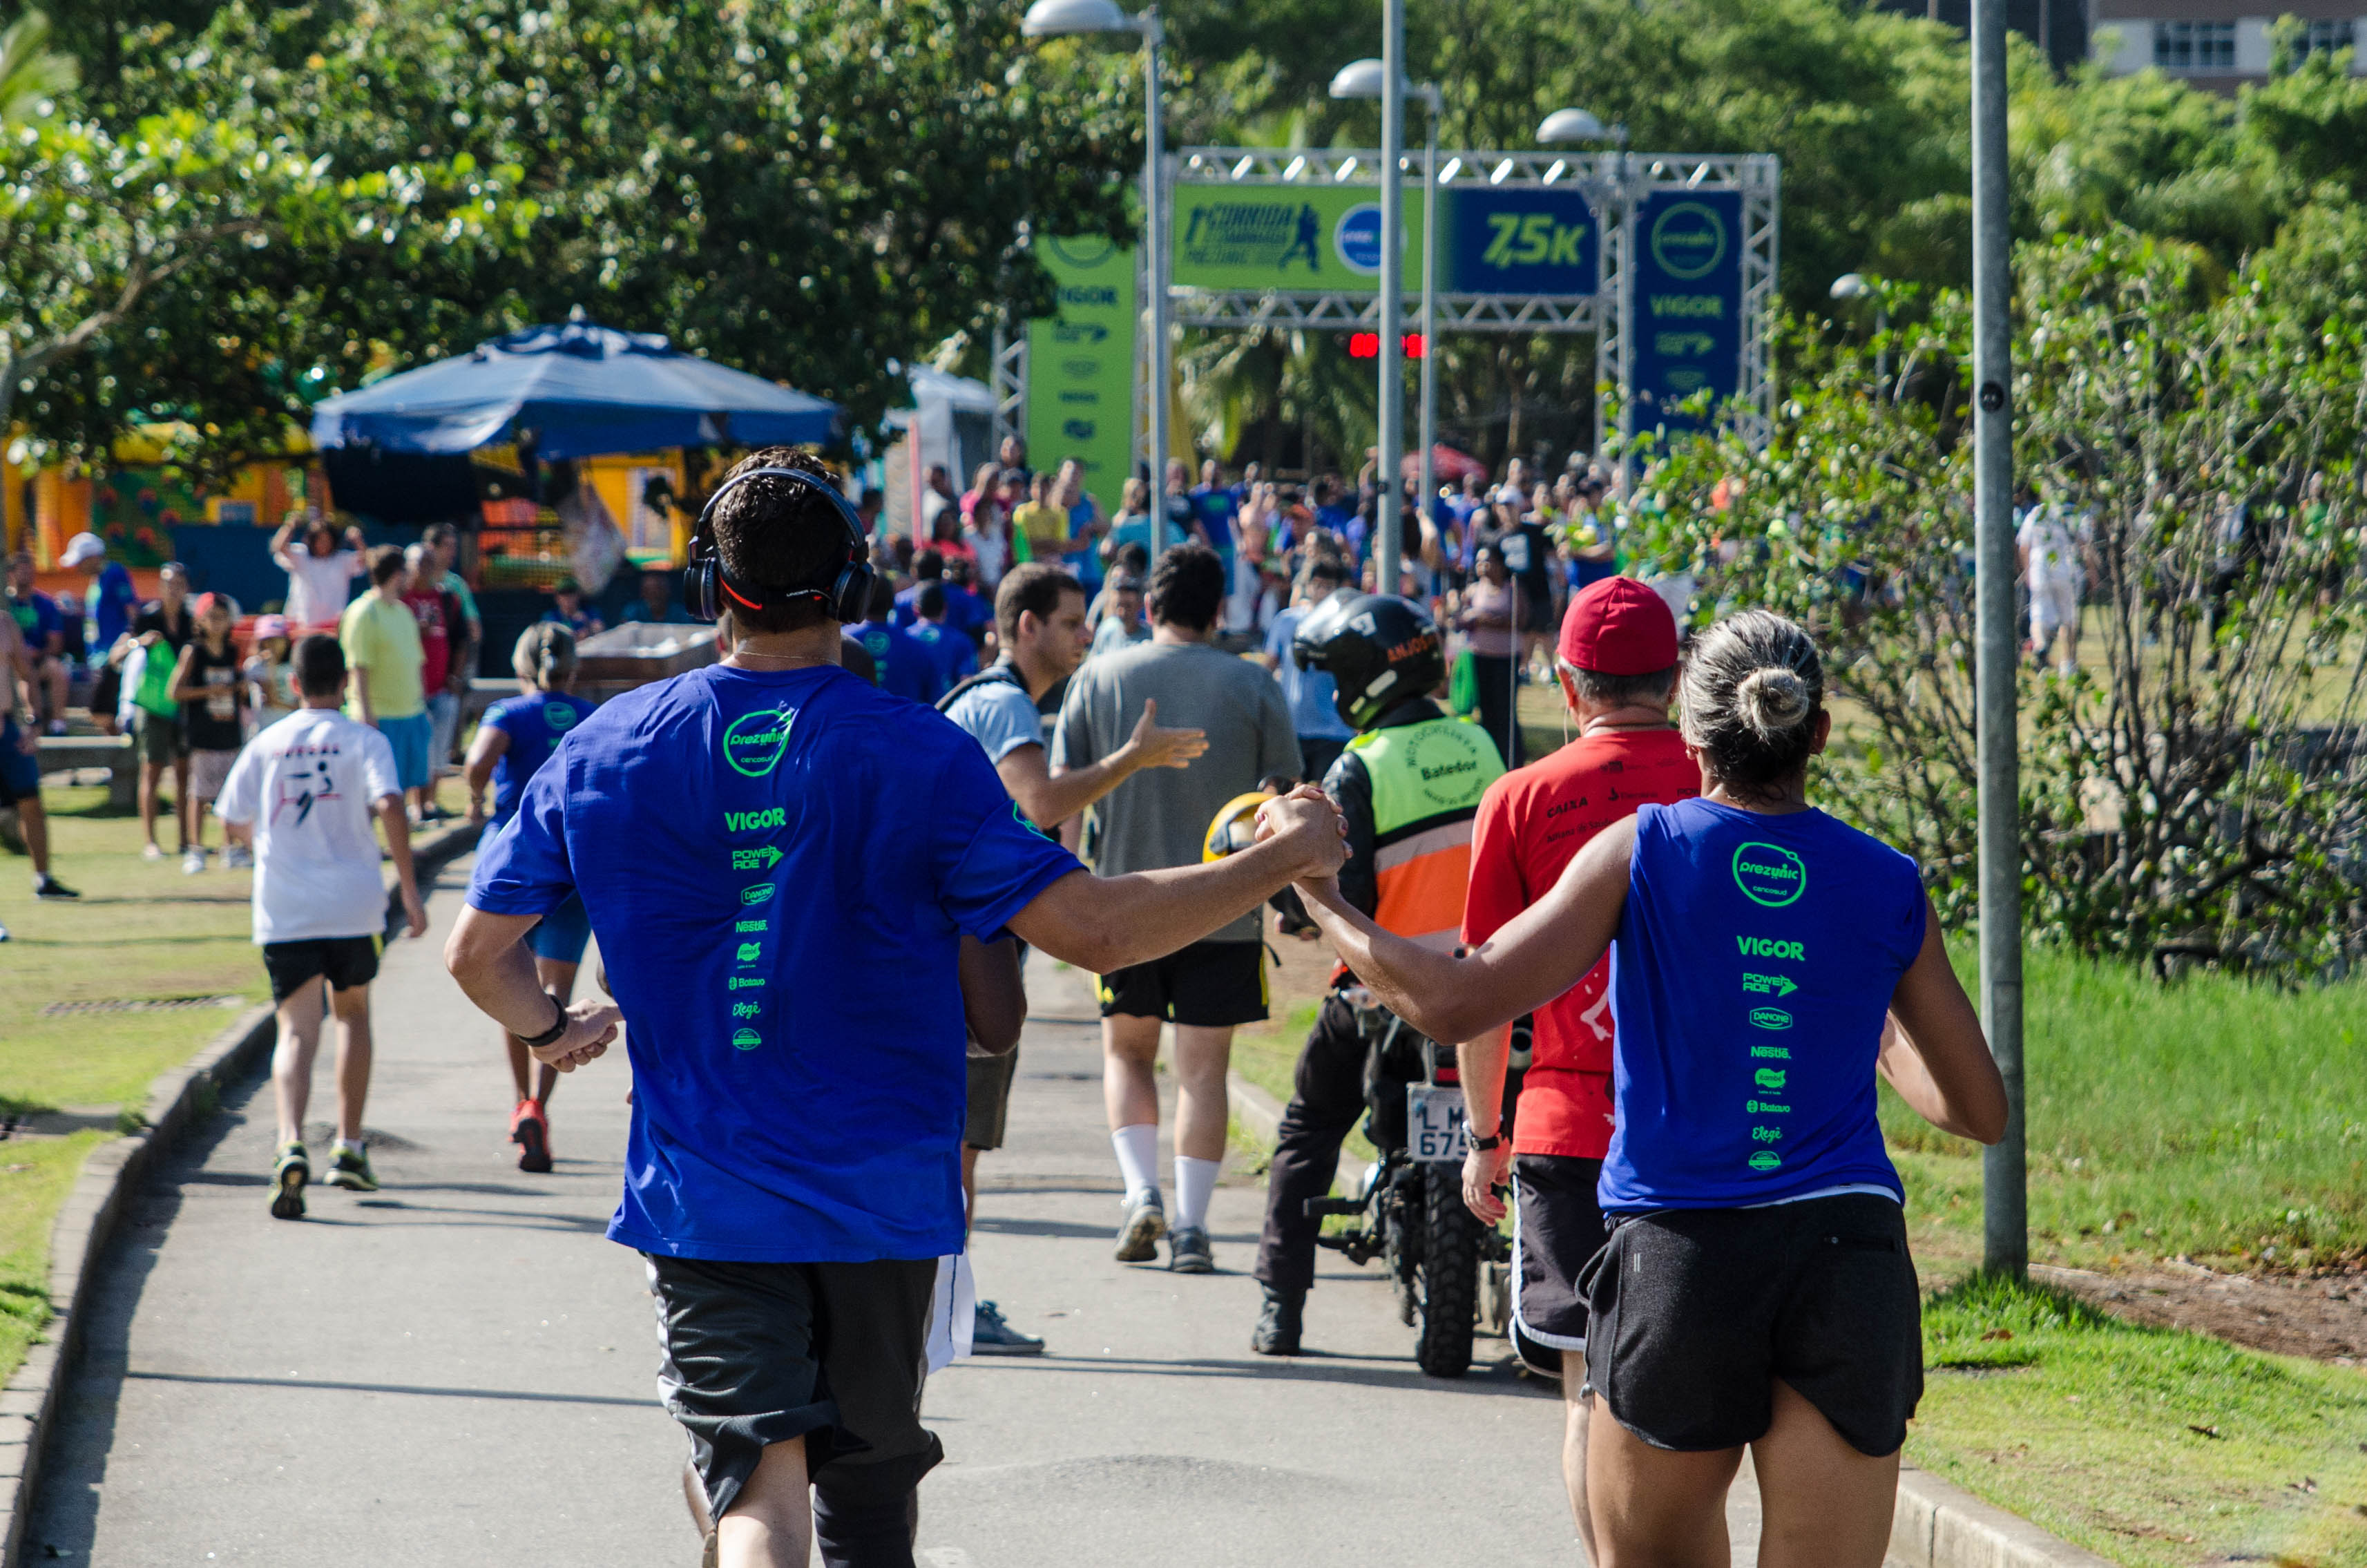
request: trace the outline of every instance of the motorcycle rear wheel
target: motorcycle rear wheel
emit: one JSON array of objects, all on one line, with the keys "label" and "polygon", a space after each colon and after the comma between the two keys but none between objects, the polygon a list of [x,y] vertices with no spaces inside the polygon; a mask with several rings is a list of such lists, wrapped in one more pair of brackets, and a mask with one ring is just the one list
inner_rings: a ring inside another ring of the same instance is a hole
[{"label": "motorcycle rear wheel", "polygon": [[1463,1202],[1459,1166],[1444,1163],[1425,1165],[1425,1213],[1421,1244],[1421,1320],[1415,1353],[1418,1368],[1428,1376],[1449,1379],[1463,1377],[1470,1367],[1478,1302],[1481,1225]]}]

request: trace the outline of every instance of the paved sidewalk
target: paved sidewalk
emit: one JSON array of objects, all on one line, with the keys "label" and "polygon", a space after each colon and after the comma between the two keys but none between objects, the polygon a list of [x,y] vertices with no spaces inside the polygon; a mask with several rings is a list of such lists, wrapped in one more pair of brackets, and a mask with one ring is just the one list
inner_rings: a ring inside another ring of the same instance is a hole
[{"label": "paved sidewalk", "polygon": [[[600,1238],[618,1185],[628,1077],[618,1052],[566,1081],[554,1104],[558,1172],[524,1176],[504,1142],[509,1090],[496,1040],[444,976],[436,957],[468,871],[464,861],[439,881],[429,939],[391,949],[378,995],[379,1060],[369,1117],[382,1192],[362,1197],[313,1187],[307,1223],[273,1223],[264,1212],[272,1128],[268,1093],[258,1084],[139,1194],[87,1326],[89,1357],[71,1386],[27,1554],[102,1564],[531,1562],[540,1568],[696,1562],[675,1485],[684,1443],[653,1401],[655,1346],[638,1259]],[[982,1290],[1051,1346],[1042,1359],[964,1362],[931,1381],[926,1408],[949,1458],[923,1486],[920,1560],[933,1568],[1411,1563],[1485,1555],[1526,1562],[1576,1562],[1556,1466],[1558,1399],[1509,1371],[1501,1340],[1480,1340],[1481,1369],[1455,1384],[1421,1378],[1383,1283],[1329,1253],[1309,1307],[1308,1356],[1274,1362],[1246,1350],[1258,1293],[1247,1273],[1263,1202],[1255,1184],[1221,1187],[1211,1219],[1220,1274],[1196,1279],[1110,1262],[1116,1178],[1101,1116],[1098,1038],[1082,984],[1038,960],[1008,1149],[987,1157],[976,1256]],[[1738,1498],[1738,1562],[1751,1561],[1755,1517]]]}]

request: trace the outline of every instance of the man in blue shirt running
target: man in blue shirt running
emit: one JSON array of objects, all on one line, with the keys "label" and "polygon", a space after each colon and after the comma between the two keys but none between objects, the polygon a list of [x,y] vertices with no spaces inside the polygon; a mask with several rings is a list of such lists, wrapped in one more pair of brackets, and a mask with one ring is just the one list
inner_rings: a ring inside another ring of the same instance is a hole
[{"label": "man in blue shirt running", "polygon": [[[863,609],[865,545],[825,470],[795,450],[773,447],[742,460],[711,501],[693,549],[708,602],[730,608],[724,662],[612,699],[570,733],[527,785],[514,820],[481,852],[446,960],[470,998],[547,1063],[570,1072],[599,1057],[628,1019],[634,1085],[623,1197],[607,1233],[645,1255],[663,1340],[661,1387],[668,1409],[691,1435],[694,1507],[714,1520],[709,1558],[724,1568],[806,1563],[815,1536],[829,1565],[910,1564],[917,1483],[943,1453],[916,1414],[937,1260],[962,1247],[960,1156],[966,1076],[960,951],[1012,935],[1077,968],[1103,974],[1173,951],[1253,911],[1293,877],[1328,877],[1344,858],[1336,811],[1308,790],[1264,806],[1265,843],[1212,864],[1097,879],[1022,818],[977,742],[931,709],[897,700],[839,667],[839,620]],[[580,892],[616,999],[560,1006],[540,989],[524,937],[538,919]]]},{"label": "man in blue shirt running", "polygon": [[896,602],[893,589],[885,579],[875,579],[871,587],[866,618],[850,634],[871,654],[876,669],[875,682],[883,691],[915,701],[934,703],[946,688],[937,656],[910,632],[890,623]]},{"label": "man in blue shirt running", "polygon": [[917,614],[908,631],[925,647],[936,666],[942,691],[948,692],[964,678],[978,672],[978,648],[967,635],[948,626],[946,594],[942,583],[933,582],[921,585],[915,603]]}]

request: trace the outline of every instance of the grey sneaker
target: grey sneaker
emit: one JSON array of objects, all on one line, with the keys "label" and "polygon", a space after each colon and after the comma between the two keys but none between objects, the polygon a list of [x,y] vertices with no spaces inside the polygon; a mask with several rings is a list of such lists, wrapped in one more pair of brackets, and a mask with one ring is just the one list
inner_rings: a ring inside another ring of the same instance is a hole
[{"label": "grey sneaker", "polygon": [[1130,1196],[1126,1202],[1125,1216],[1118,1230],[1114,1255],[1116,1261],[1131,1263],[1156,1261],[1158,1241],[1167,1231],[1162,1203],[1156,1190]]},{"label": "grey sneaker", "polygon": [[1020,1332],[1007,1324],[995,1301],[980,1301],[975,1304],[972,1354],[1019,1356],[1040,1355],[1045,1347],[1044,1339]]},{"label": "grey sneaker", "polygon": [[1208,1274],[1214,1271],[1212,1248],[1206,1230],[1197,1226],[1178,1228],[1171,1235],[1171,1271],[1188,1274]]}]

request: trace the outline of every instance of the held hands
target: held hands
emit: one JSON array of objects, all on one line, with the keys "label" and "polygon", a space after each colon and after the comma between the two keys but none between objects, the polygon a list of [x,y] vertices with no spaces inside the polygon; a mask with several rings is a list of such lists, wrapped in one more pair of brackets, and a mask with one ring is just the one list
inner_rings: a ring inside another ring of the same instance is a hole
[{"label": "held hands", "polygon": [[1462,1171],[1462,1190],[1467,1208],[1484,1223],[1491,1226],[1502,1219],[1507,1208],[1497,1193],[1503,1185],[1512,1153],[1509,1139],[1493,1150],[1468,1149]]},{"label": "held hands", "polygon": [[589,999],[575,1002],[566,1009],[570,1026],[559,1040],[547,1046],[528,1048],[536,1060],[566,1074],[600,1057],[616,1038],[622,1013],[612,1001]]},{"label": "held hands", "polygon": [[1204,731],[1196,728],[1165,727],[1156,723],[1156,699],[1146,699],[1144,710],[1127,742],[1131,762],[1138,768],[1162,767],[1184,768],[1206,752],[1207,744]]},{"label": "held hands", "polygon": [[1292,880],[1302,884],[1326,881],[1336,875],[1347,858],[1345,820],[1319,787],[1304,784],[1260,807],[1255,820],[1258,842],[1278,841],[1294,851],[1298,869]]}]

